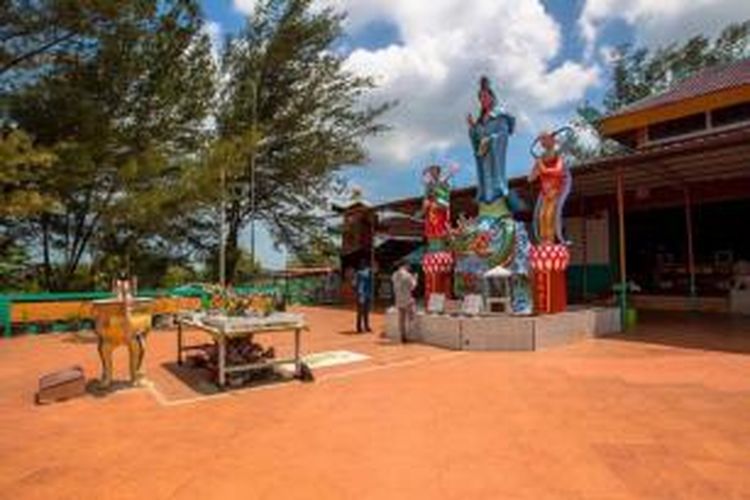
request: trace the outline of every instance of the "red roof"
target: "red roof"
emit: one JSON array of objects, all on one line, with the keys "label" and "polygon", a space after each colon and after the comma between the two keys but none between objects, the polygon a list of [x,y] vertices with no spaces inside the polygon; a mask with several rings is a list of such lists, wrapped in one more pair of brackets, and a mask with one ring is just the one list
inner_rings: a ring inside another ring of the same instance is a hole
[{"label": "red roof", "polygon": [[688,99],[705,95],[735,87],[750,85],[750,58],[729,64],[705,69],[675,84],[668,90],[660,94],[647,97],[618,110],[610,116],[619,116],[661,106]]}]

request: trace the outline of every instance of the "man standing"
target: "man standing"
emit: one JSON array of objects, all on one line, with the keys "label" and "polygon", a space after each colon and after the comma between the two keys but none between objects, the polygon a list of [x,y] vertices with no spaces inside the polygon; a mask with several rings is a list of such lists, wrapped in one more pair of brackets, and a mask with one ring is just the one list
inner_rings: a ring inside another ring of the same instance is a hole
[{"label": "man standing", "polygon": [[392,276],[392,281],[396,306],[398,311],[399,329],[400,338],[401,342],[407,342],[407,333],[411,325],[407,329],[407,322],[411,323],[412,310],[414,306],[412,294],[417,285],[416,277],[409,272],[408,264],[402,263],[399,268]]},{"label": "man standing", "polygon": [[363,260],[360,264],[359,270],[355,274],[354,286],[357,303],[357,308],[356,325],[357,333],[367,332],[371,331],[369,324],[369,313],[372,297],[372,290],[373,282],[372,271],[367,265],[366,261]]}]

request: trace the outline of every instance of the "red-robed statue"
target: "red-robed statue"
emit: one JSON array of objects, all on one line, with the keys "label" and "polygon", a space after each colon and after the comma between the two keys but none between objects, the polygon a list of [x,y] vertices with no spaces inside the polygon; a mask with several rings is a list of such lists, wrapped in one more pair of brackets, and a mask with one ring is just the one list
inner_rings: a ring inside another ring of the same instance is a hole
[{"label": "red-robed statue", "polygon": [[443,169],[438,165],[431,165],[423,170],[423,180],[425,187],[425,195],[423,203],[424,225],[424,234],[427,241],[427,248],[422,260],[423,269],[425,274],[425,295],[428,302],[431,294],[436,293],[449,294],[452,287],[451,282],[453,266],[453,256],[446,246],[446,241],[449,235],[451,217],[450,212],[450,194],[451,190],[450,179],[457,170],[458,166],[451,166],[446,174],[443,174]]},{"label": "red-robed statue", "polygon": [[566,127],[553,133],[543,132],[536,141],[541,145],[542,151],[539,155],[535,154],[532,144],[532,154],[536,157],[528,182],[539,182],[540,192],[534,212],[533,228],[536,241],[531,250],[531,265],[534,270],[534,300],[536,311],[542,313],[555,313],[565,310],[567,302],[566,270],[570,257],[568,243],[562,235],[562,218],[563,206],[571,188],[571,176],[566,166],[558,136],[564,132],[571,133],[570,129]]},{"label": "red-robed statue", "polygon": [[543,149],[543,153],[535,162],[528,182],[535,182],[538,178],[540,185],[540,194],[534,220],[535,232],[539,243],[553,244],[560,233],[558,229],[565,193],[568,183],[568,177],[562,156],[557,150],[557,142],[553,134],[544,131],[539,137],[539,141]]},{"label": "red-robed statue", "polygon": [[443,175],[441,167],[437,165],[432,165],[423,170],[423,179],[425,186],[425,197],[423,203],[423,210],[425,218],[425,237],[429,240],[438,239],[442,239],[447,236],[450,224],[450,179],[454,173],[454,168],[450,169],[446,175]]}]

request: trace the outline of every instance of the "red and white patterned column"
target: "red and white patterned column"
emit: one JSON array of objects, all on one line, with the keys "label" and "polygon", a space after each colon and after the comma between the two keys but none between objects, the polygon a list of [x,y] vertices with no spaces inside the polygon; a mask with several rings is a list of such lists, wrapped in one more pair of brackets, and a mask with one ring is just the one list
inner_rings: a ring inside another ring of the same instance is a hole
[{"label": "red and white patterned column", "polygon": [[530,261],[534,274],[534,305],[536,313],[555,313],[565,311],[567,304],[567,287],[566,272],[570,259],[569,251],[566,245],[554,244],[541,244],[532,246],[530,254]]},{"label": "red and white patterned column", "polygon": [[426,253],[423,257],[422,262],[425,278],[425,299],[428,304],[431,293],[442,293],[449,297],[452,286],[453,256],[451,252],[445,251]]}]

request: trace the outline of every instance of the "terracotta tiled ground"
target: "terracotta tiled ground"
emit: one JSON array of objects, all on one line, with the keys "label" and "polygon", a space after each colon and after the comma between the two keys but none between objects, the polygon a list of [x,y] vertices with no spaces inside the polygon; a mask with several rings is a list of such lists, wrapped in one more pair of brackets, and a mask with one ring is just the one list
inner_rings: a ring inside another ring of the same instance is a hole
[{"label": "terracotta tiled ground", "polygon": [[[156,332],[149,337],[148,372],[155,389],[119,391],[105,398],[87,397],[52,406],[36,407],[31,403],[38,374],[79,362],[94,376],[98,365],[93,344],[75,342],[67,335],[19,338],[0,341],[0,498],[96,499],[101,498],[344,498],[348,499],[391,498],[692,498],[705,499],[750,498],[750,321],[689,317],[653,317],[635,333],[536,353],[455,353],[417,345],[395,346],[379,342],[375,335],[351,335],[352,312],[333,309],[306,309],[313,327],[304,344],[308,353],[342,348],[370,355],[367,361],[318,371],[314,384],[290,383],[263,389],[247,389],[206,396],[177,380],[169,365],[174,361],[174,332]],[[117,360],[124,376],[125,355]]]}]

